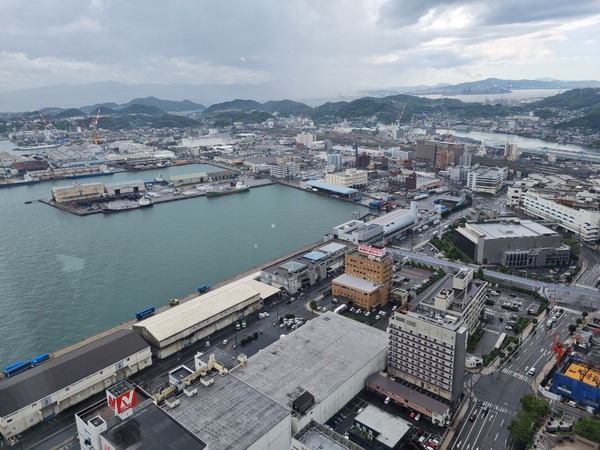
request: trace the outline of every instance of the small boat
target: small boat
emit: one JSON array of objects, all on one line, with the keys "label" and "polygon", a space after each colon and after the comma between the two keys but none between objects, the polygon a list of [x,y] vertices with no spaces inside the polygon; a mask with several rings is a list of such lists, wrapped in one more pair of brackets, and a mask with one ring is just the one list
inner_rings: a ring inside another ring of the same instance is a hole
[{"label": "small boat", "polygon": [[23,202],[26,204],[31,204],[32,202],[32,200],[28,200]]}]

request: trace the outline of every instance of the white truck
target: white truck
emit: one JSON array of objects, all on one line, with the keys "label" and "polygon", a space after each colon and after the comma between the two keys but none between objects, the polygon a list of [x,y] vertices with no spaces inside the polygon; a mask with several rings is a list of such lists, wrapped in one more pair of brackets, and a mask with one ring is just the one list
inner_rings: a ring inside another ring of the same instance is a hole
[{"label": "white truck", "polygon": [[345,304],[341,304],[335,308],[334,312],[340,314],[347,310],[347,305]]}]

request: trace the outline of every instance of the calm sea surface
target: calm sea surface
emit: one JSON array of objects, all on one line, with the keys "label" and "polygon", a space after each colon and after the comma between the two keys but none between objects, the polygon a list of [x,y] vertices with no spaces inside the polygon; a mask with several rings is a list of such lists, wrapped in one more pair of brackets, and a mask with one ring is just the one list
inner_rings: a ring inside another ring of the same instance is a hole
[{"label": "calm sea surface", "polygon": [[[353,218],[352,212],[361,207],[278,185],[256,188],[249,193],[213,198],[194,198],[156,205],[152,208],[107,215],[75,216],[35,201],[41,198],[49,198],[51,186],[71,184],[62,180],[0,190],[0,367],[58,349],[134,317],[135,311],[151,306],[163,306],[171,297],[182,297],[195,291],[198,285],[214,284],[321,238],[336,225]],[[163,176],[221,169],[203,164],[93,178],[93,181],[113,182],[138,179],[151,180],[161,172]],[[28,200],[34,200],[33,204],[23,204]]]}]

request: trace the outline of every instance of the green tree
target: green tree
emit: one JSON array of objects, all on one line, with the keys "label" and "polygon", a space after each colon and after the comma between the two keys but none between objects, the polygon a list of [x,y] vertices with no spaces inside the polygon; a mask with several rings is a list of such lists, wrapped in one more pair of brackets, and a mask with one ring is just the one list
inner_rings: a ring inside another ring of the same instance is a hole
[{"label": "green tree", "polygon": [[574,424],[573,429],[578,435],[582,437],[590,440],[597,443],[600,443],[600,419],[592,418],[582,417]]},{"label": "green tree", "polygon": [[543,400],[539,399],[533,394],[527,394],[520,399],[522,408],[517,414],[515,418],[511,423],[508,428],[512,438],[528,447],[532,445],[535,431],[543,418],[549,413],[550,409],[548,403]]},{"label": "green tree", "polygon": [[484,280],[484,275],[483,268],[480,267],[477,272],[476,277],[477,279]]},{"label": "green tree", "polygon": [[582,323],[582,319],[581,318],[577,318],[576,321],[577,325],[580,325]]},{"label": "green tree", "polygon": [[571,335],[572,334],[576,331],[576,325],[572,324],[570,324],[568,328]]}]

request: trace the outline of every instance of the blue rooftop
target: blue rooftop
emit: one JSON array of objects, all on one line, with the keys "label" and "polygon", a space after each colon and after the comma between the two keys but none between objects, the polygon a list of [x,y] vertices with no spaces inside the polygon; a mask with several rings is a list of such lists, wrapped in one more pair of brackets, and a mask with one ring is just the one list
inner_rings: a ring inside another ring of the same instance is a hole
[{"label": "blue rooftop", "polygon": [[315,261],[319,260],[326,256],[326,255],[327,254],[316,251],[315,251],[304,254],[303,257],[314,261]]},{"label": "blue rooftop", "polygon": [[360,192],[356,189],[352,188],[348,188],[325,182],[316,180],[310,180],[305,183],[312,187],[329,191],[344,195],[352,195]]}]

